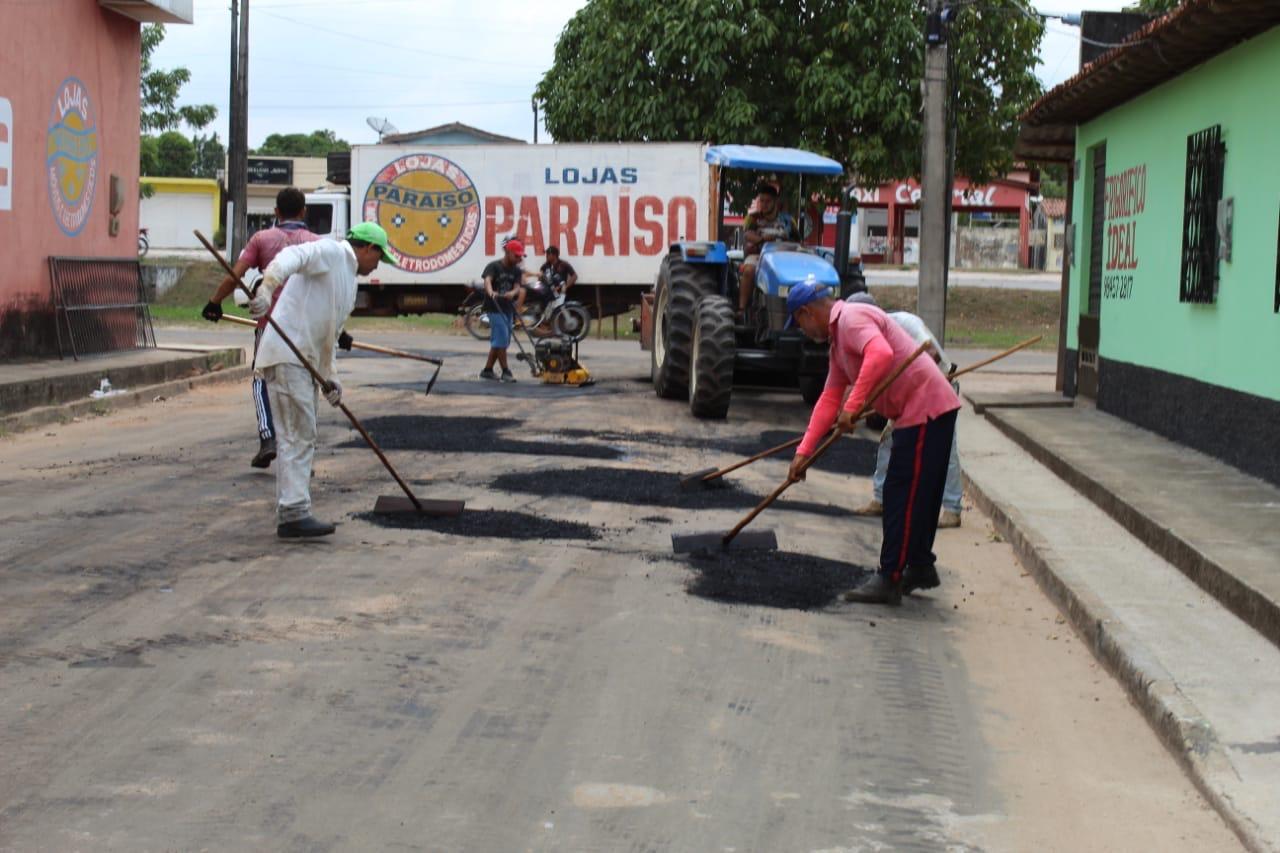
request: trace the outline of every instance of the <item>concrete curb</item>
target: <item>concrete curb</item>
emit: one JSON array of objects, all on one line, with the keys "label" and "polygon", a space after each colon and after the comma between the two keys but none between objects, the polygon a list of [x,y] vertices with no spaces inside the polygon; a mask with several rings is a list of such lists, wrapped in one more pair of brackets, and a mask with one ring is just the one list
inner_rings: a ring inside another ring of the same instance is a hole
[{"label": "concrete curb", "polygon": [[53,424],[62,424],[79,417],[103,416],[117,410],[134,408],[154,402],[157,396],[175,396],[211,384],[247,379],[254,372],[251,364],[208,372],[195,376],[143,387],[127,393],[101,399],[85,399],[63,404],[36,408],[0,418],[0,435],[25,431]]},{"label": "concrete curb", "polygon": [[1234,614],[1273,644],[1280,648],[1280,604],[1246,583],[1213,559],[1118,493],[1067,462],[1005,419],[998,410],[988,409],[984,414],[989,422],[1041,464],[1100,508],[1124,528],[1180,571]]},{"label": "concrete curb", "polygon": [[1156,733],[1204,797],[1249,850],[1259,853],[1276,853],[1277,849],[1264,837],[1251,819],[1236,808],[1231,796],[1214,782],[1223,774],[1234,774],[1229,760],[1217,741],[1212,727],[1165,670],[1103,600],[1075,577],[1069,565],[1032,527],[1017,508],[992,499],[981,483],[964,471],[964,478],[968,493],[978,507],[990,517],[997,531],[1011,544],[1020,561],[1062,613],[1098,659],[1123,686]]}]

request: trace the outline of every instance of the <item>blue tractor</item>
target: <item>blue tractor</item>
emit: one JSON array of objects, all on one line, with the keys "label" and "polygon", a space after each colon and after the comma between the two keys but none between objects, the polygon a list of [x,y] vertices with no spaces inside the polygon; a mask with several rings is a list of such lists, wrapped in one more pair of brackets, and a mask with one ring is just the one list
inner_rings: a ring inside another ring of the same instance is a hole
[{"label": "blue tractor", "polygon": [[[765,242],[760,253],[753,287],[745,317],[737,312],[743,249],[730,247],[723,241],[674,243],[661,263],[652,298],[651,380],[659,397],[688,400],[692,413],[699,418],[726,418],[734,383],[798,388],[807,404],[813,404],[821,394],[827,371],[827,345],[809,342],[798,329],[786,329],[786,296],[791,286],[809,279],[828,286],[843,298],[866,287],[860,270],[849,265],[850,213],[839,214],[835,250],[789,242]],[[804,176],[838,177],[844,172],[839,162],[797,149],[736,145],[708,147],[706,157],[713,170],[719,236],[724,232],[723,209],[725,169],[742,169],[765,174],[799,174],[799,211],[805,211]]]}]

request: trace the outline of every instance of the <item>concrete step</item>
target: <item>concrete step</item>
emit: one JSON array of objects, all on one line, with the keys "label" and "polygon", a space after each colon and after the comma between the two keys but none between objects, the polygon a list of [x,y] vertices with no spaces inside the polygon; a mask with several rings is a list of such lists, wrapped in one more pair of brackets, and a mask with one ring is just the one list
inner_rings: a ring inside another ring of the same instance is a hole
[{"label": "concrete step", "polygon": [[986,409],[988,420],[1032,455],[1277,646],[1280,641],[1280,489],[1221,462],[1092,408],[1068,409]]},{"label": "concrete step", "polygon": [[132,389],[163,384],[246,364],[246,356],[243,347],[186,347],[148,349],[107,354],[75,360],[48,360],[0,363],[0,416],[10,416],[32,409],[85,400],[106,378],[115,389]]},{"label": "concrete step", "polygon": [[1250,850],[1280,852],[1280,650],[1068,483],[1056,476],[981,417],[965,411],[960,426],[962,456],[970,496],[991,516],[999,532],[1013,544],[1022,562],[1061,609],[1079,635],[1119,681],[1200,790]]}]

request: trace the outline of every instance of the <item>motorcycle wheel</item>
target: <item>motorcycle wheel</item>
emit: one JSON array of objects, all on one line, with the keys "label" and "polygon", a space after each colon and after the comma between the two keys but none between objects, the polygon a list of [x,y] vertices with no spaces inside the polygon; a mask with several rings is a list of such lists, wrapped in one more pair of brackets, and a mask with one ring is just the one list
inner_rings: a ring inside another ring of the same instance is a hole
[{"label": "motorcycle wheel", "polygon": [[590,312],[581,303],[573,302],[565,302],[555,313],[552,318],[552,328],[557,335],[567,337],[576,342],[587,337],[590,329],[591,317]]},{"label": "motorcycle wheel", "polygon": [[467,311],[464,316],[464,326],[470,335],[477,340],[490,340],[490,326],[487,314],[483,309],[483,304],[477,304]]},{"label": "motorcycle wheel", "polygon": [[140,235],[138,239],[138,257],[140,258],[145,257],[149,249],[149,242],[147,237]]}]

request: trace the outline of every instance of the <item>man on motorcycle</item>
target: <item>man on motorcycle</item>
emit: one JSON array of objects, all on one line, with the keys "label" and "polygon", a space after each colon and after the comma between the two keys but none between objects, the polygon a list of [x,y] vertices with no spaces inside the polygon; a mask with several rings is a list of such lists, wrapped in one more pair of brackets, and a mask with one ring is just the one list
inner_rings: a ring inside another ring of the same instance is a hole
[{"label": "man on motorcycle", "polygon": [[758,263],[763,246],[767,242],[782,240],[800,241],[799,233],[794,220],[789,214],[780,211],[778,207],[778,189],[772,184],[764,182],[757,185],[753,211],[744,218],[745,256],[739,269],[739,312],[744,318],[750,303]]},{"label": "man on motorcycle", "polygon": [[560,252],[557,246],[553,245],[547,247],[545,254],[545,261],[539,270],[542,280],[549,283],[553,286],[563,286],[562,292],[567,293],[577,281],[577,274],[572,265],[560,259]]}]

